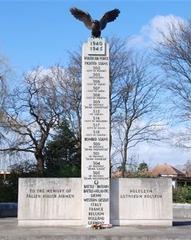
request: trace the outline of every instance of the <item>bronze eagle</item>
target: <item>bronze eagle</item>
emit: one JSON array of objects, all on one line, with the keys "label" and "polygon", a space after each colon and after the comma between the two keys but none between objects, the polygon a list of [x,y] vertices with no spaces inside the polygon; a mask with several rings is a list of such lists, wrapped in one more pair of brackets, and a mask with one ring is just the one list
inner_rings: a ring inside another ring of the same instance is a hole
[{"label": "bronze eagle", "polygon": [[101,34],[101,30],[103,30],[106,26],[108,22],[112,22],[113,21],[117,18],[120,12],[119,9],[114,9],[110,11],[106,12],[100,20],[93,20],[91,16],[88,12],[85,12],[75,7],[74,7],[70,9],[71,14],[77,19],[83,22],[87,28],[92,30],[92,37],[99,38],[100,38]]}]

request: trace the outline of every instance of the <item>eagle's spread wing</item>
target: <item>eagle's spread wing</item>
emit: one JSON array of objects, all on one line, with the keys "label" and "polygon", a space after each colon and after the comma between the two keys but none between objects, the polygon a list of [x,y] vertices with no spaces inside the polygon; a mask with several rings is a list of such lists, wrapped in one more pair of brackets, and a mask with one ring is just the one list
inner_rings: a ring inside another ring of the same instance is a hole
[{"label": "eagle's spread wing", "polygon": [[106,27],[107,23],[115,20],[118,16],[120,12],[119,9],[116,9],[109,11],[105,13],[103,17],[100,19],[100,23],[101,29],[102,30]]},{"label": "eagle's spread wing", "polygon": [[70,9],[71,14],[77,19],[83,22],[85,23],[83,24],[85,24],[87,28],[91,29],[92,27],[92,19],[89,13],[83,11],[77,8],[74,7]]}]

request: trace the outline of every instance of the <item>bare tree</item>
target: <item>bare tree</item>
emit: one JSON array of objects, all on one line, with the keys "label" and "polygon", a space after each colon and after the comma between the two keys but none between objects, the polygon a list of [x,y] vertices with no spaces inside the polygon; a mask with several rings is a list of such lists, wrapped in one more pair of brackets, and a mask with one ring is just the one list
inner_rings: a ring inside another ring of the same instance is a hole
[{"label": "bare tree", "polygon": [[184,164],[184,168],[183,169],[187,177],[191,177],[191,161],[190,160],[186,160],[188,161]]},{"label": "bare tree", "polygon": [[72,54],[70,54],[70,60],[69,67],[65,69],[65,75],[61,71],[60,74],[60,78],[59,82],[61,91],[63,96],[63,103],[65,106],[65,116],[68,121],[73,132],[75,134],[76,140],[80,145],[81,143],[81,55],[76,52]]},{"label": "bare tree", "polygon": [[126,170],[126,166],[128,162],[128,154],[129,148],[135,147],[139,143],[144,141],[159,140],[159,131],[161,131],[161,127],[158,109],[157,97],[159,93],[160,85],[158,79],[155,75],[150,68],[150,63],[144,58],[137,55],[133,56],[131,53],[129,64],[124,74],[123,79],[120,83],[120,86],[118,90],[118,100],[119,104],[113,116],[113,122],[112,120],[113,128],[113,144],[115,148],[115,153],[120,161],[122,173],[123,177]]},{"label": "bare tree", "polygon": [[8,74],[10,71],[10,69],[8,65],[7,61],[4,57],[0,57],[0,113],[1,115],[3,111],[3,107],[5,102],[5,98],[7,94],[7,80]]},{"label": "bare tree", "polygon": [[1,74],[0,77],[0,119],[4,118],[3,117],[3,113],[4,115],[3,111],[5,99],[6,93],[6,87],[5,83],[4,78]]},{"label": "bare tree", "polygon": [[121,88],[121,83],[122,85],[125,77],[126,77],[126,73],[128,69],[130,63],[131,55],[131,50],[127,50],[126,44],[127,44],[125,41],[115,37],[114,37],[110,39],[109,38],[110,52],[110,109],[111,107],[110,112],[111,118],[116,111],[118,107],[120,102]]},{"label": "bare tree", "polygon": [[[2,80],[0,76],[0,120],[1,122],[4,118],[4,107],[5,93],[6,89],[5,91],[5,86],[3,80],[3,78]],[[0,134],[0,140],[1,142],[3,137],[4,139],[4,129],[1,129]]]},{"label": "bare tree", "polygon": [[0,107],[1,111],[4,104],[5,97],[6,93],[6,89],[5,80],[3,76],[1,74],[0,77],[0,103],[1,109]]},{"label": "bare tree", "polygon": [[[108,40],[110,47],[110,108],[111,134],[111,148],[114,148],[115,142],[119,143],[119,138],[121,138],[120,145],[118,143],[117,149],[111,151],[119,157],[119,147],[122,158],[121,162],[124,170],[128,160],[128,148],[134,146],[139,142],[154,139],[158,139],[157,134],[159,127],[157,130],[157,123],[154,124],[153,119],[153,113],[157,108],[154,102],[158,93],[159,87],[157,78],[150,72],[149,63],[145,58],[133,56],[133,51],[128,49],[125,41],[115,37]],[[71,94],[68,100],[72,102],[71,106],[75,106],[78,108],[70,107],[73,113],[72,124],[76,125],[74,119],[78,119],[78,129],[81,129],[80,125],[81,115],[81,54],[76,52],[71,55],[70,67],[68,69],[70,77],[70,85],[67,85],[67,89],[71,89]],[[70,111],[68,116],[71,116]]]},{"label": "bare tree", "polygon": [[[4,110],[6,107],[6,98],[8,94],[7,91],[7,79],[10,72],[10,69],[7,61],[4,57],[0,57],[0,120],[4,118]],[[4,136],[4,130],[3,130],[1,131],[0,132],[0,141]]]},{"label": "bare tree", "polygon": [[[67,117],[74,132],[76,133],[77,139],[81,144],[81,66],[82,68],[81,61],[81,53],[77,52],[73,52],[75,53],[70,53],[70,61],[69,66],[67,70],[68,74],[68,80],[66,84],[66,77],[62,83],[63,92],[68,92],[68,97],[66,98],[68,103]],[[119,104],[120,94],[120,87],[121,83],[120,83],[123,79],[125,75],[126,70],[129,64],[129,57],[130,51],[127,50],[126,46],[126,42],[118,38],[114,37],[107,40],[109,43],[110,49],[110,122],[112,122],[112,116],[116,111]],[[111,151],[112,143],[112,139],[111,128],[110,130],[110,153]]]},{"label": "bare tree", "polygon": [[[67,69],[67,73],[68,77],[66,78],[64,75],[64,79],[61,84],[62,84],[63,92],[67,92],[68,94],[66,101],[68,104],[68,112],[67,110],[68,119],[71,125],[79,140],[81,139],[81,80],[81,53],[77,52],[73,52],[75,53],[70,53],[70,59],[69,66]],[[108,40],[110,47],[110,106],[110,115],[112,116],[115,112],[119,103],[119,94],[120,82],[123,78],[125,73],[128,66],[129,58],[130,51],[127,51],[126,42],[118,38],[114,37]]]},{"label": "bare tree", "polygon": [[34,154],[37,164],[37,168],[39,172],[43,172],[44,168],[44,153],[43,155],[44,148],[52,129],[59,124],[61,116],[63,118],[64,108],[62,104],[62,95],[61,95],[56,81],[58,72],[54,68],[47,70],[38,68],[26,74],[24,78],[24,87],[22,87],[15,89],[10,97],[8,106],[6,110],[4,118],[1,122],[1,127],[8,130],[9,133],[1,145],[0,152],[26,152]]},{"label": "bare tree", "polygon": [[[1,145],[0,152],[25,152],[32,153],[35,157],[39,172],[42,172],[44,168],[44,148],[52,130],[59,124],[61,116],[67,119],[76,137],[77,142],[81,143],[81,54],[77,53],[72,53],[68,68],[64,69],[59,66],[54,67],[47,71],[38,68],[25,75],[24,87],[16,88],[10,98],[7,110],[5,116],[1,123],[0,127],[9,130],[7,137]],[[121,138],[121,144],[117,151],[120,149],[122,160],[121,162],[124,170],[128,160],[128,149],[142,141],[146,141],[150,139],[157,139],[156,133],[157,127],[157,123],[153,124],[153,113],[156,109],[155,100],[158,93],[158,84],[157,79],[150,70],[149,65],[144,58],[140,58],[133,56],[132,51],[126,49],[126,42],[116,38],[109,39],[110,45],[110,111],[112,126],[112,131],[113,145]]]},{"label": "bare tree", "polygon": [[173,23],[169,24],[168,31],[159,33],[161,34],[160,41],[157,41],[155,51],[157,59],[157,64],[161,64],[160,65],[163,71],[164,69],[166,80],[165,78],[165,82],[169,82],[166,85],[168,90],[170,90],[171,96],[171,101],[173,105],[173,112],[177,123],[178,119],[182,124],[184,121],[185,130],[183,130],[183,124],[181,127],[181,132],[177,131],[173,134],[174,144],[181,147],[190,148],[190,137],[191,103],[191,22],[185,21],[179,21],[177,24]]}]

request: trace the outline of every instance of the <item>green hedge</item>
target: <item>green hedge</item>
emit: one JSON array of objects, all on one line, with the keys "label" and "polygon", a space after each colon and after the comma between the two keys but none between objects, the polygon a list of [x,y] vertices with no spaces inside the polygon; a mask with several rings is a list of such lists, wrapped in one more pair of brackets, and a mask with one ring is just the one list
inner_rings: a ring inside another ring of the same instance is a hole
[{"label": "green hedge", "polygon": [[173,190],[173,202],[178,203],[191,203],[191,186],[186,186],[182,187],[177,187],[177,188]]}]

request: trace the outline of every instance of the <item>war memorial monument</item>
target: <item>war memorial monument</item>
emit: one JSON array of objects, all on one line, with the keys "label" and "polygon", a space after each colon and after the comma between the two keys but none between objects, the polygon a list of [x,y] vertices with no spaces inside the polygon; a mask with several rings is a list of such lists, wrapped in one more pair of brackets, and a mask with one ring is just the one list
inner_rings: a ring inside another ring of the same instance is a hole
[{"label": "war memorial monument", "polygon": [[23,178],[19,179],[18,225],[23,226],[90,226],[98,224],[105,225],[147,225],[172,226],[172,186],[171,179],[159,178],[126,178],[110,179],[110,127],[109,64],[109,46],[105,39],[101,37],[101,31],[106,27],[107,23],[115,20],[120,13],[117,8],[104,14],[100,21],[92,20],[90,14],[73,7],[70,11],[74,17],[83,22],[92,31],[92,35],[87,42],[83,44],[82,55],[82,171],[81,178]]}]

